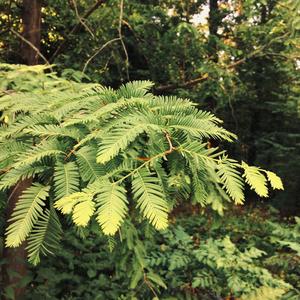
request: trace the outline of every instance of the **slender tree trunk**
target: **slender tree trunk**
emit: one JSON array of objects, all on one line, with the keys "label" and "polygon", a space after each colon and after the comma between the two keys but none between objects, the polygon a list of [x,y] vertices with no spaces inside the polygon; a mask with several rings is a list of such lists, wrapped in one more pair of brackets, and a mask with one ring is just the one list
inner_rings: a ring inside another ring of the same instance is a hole
[{"label": "slender tree trunk", "polygon": [[[30,65],[35,65],[39,63],[39,56],[36,49],[40,50],[41,30],[41,0],[23,0],[23,6],[22,19],[23,29],[22,36],[27,42],[22,41],[21,46],[21,55],[23,63]],[[20,280],[26,276],[27,270],[26,246],[24,242],[19,248],[5,248],[3,252],[5,263],[2,268],[2,273],[5,291],[10,290],[14,295],[14,300],[20,300],[24,299],[24,294],[26,286],[20,286]],[[16,186],[12,188],[9,194],[6,213],[6,226],[9,226],[9,220],[19,198],[23,192],[25,190],[31,185],[32,179],[27,179],[22,181],[18,182]],[[7,300],[11,299],[4,296],[3,299]]]},{"label": "slender tree trunk", "polygon": [[[34,46],[39,50],[40,49],[41,31],[41,0],[23,0],[23,11],[22,15],[23,31],[22,35],[28,42]],[[39,56],[36,50],[31,46],[28,43],[22,42],[21,47],[21,54],[23,62],[28,65],[35,65],[39,63]]]},{"label": "slender tree trunk", "polygon": [[[26,255],[25,244],[23,243],[20,247],[16,248],[4,248],[3,255],[5,262],[2,268],[3,273],[2,274],[3,278],[4,288],[13,291],[15,300],[20,300],[24,299],[25,286],[20,286],[20,281],[27,274]],[[25,179],[27,180],[20,181],[15,187],[11,189],[10,194],[8,200],[6,212],[6,226],[8,226],[10,217],[20,196],[26,188],[27,189],[31,184],[32,179]],[[3,299],[6,300],[11,299],[4,296]]]},{"label": "slender tree trunk", "polygon": [[209,54],[211,58],[214,62],[218,61],[217,49],[217,45],[218,29],[220,24],[220,20],[218,4],[218,0],[209,0],[209,16],[208,20],[209,30],[209,41],[208,39]]}]

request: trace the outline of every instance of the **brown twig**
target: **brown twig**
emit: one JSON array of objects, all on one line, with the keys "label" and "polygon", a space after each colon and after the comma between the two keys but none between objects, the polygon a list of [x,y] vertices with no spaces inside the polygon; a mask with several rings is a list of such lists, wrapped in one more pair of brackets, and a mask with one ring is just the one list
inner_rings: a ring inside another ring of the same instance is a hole
[{"label": "brown twig", "polygon": [[[190,88],[208,79],[210,77],[209,76],[206,72],[205,74],[199,77],[189,81],[182,83],[178,83],[159,86],[155,88],[156,93],[157,92],[164,92],[180,88]],[[259,56],[264,55],[264,56],[268,55],[268,53],[262,54],[262,51],[268,47],[274,42],[283,38],[288,34],[286,33],[281,36],[275,38],[266,44],[255,50],[251,53],[247,55],[243,58],[232,63],[225,67],[225,69],[229,70],[247,61],[247,59],[254,57],[258,55]]]},{"label": "brown twig", "polygon": [[96,51],[86,62],[82,71],[82,73],[85,73],[85,71],[89,63],[103,50],[108,46],[114,42],[118,41],[120,40],[119,36],[118,38],[115,38],[105,43],[103,46],[96,50]]},{"label": "brown twig", "polygon": [[93,38],[95,38],[95,37],[92,31],[91,30],[84,21],[82,17],[80,17],[80,14],[79,16],[77,5],[75,0],[72,0],[73,5],[74,7],[75,13],[79,21],[86,30],[90,33]]},{"label": "brown twig", "polygon": [[126,72],[127,80],[131,80],[129,78],[129,72],[128,68],[129,64],[129,59],[127,49],[126,49],[124,41],[123,42],[122,29],[123,16],[124,8],[124,0],[120,0],[120,6],[119,23],[118,30],[119,38],[125,54],[126,59],[125,60]]},{"label": "brown twig", "polygon": [[[169,149],[165,151],[164,151],[163,155],[167,155],[171,153],[175,150],[176,150],[176,146],[175,148],[172,143],[170,134],[166,131],[163,131],[167,140],[169,145]],[[146,161],[146,162],[152,159],[154,157],[137,157],[137,160]]]},{"label": "brown twig", "polygon": [[44,61],[45,63],[47,63],[45,64],[50,66],[50,70],[53,71],[51,65],[47,59],[45,57],[39,50],[37,47],[36,47],[29,41],[20,34],[13,29],[11,27],[10,31],[18,37],[27,44],[33,49],[36,51],[37,55],[41,57]]},{"label": "brown twig", "polygon": [[166,150],[165,153],[166,155],[172,153],[175,149],[175,148],[172,143],[170,134],[166,131],[164,131],[165,136],[169,144],[169,150]]},{"label": "brown twig", "polygon": [[[70,36],[77,33],[81,27],[83,23],[79,22],[71,29],[67,36],[59,45],[53,54],[50,59],[51,62],[63,51],[67,44],[66,44]],[[82,19],[86,19],[99,7],[104,3],[107,1],[105,0],[97,0],[95,4],[91,6],[81,18]]]}]

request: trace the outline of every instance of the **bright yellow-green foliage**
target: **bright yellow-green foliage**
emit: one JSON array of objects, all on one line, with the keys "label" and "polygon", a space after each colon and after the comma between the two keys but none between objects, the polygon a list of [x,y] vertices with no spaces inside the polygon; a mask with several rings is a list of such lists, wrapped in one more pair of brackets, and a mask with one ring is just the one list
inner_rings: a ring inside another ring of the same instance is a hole
[{"label": "bright yellow-green foliage", "polygon": [[119,228],[127,212],[127,207],[126,190],[121,186],[117,184],[108,182],[100,187],[98,191],[97,202],[98,206],[96,220],[100,225],[103,231],[107,235],[114,235]]},{"label": "bright yellow-green foliage", "polygon": [[45,202],[46,198],[49,194],[50,186],[44,186],[37,183],[33,185],[23,193],[19,200],[10,220],[13,223],[7,228],[7,232],[6,247],[16,247],[20,245],[26,238],[31,231],[35,223],[43,213],[43,206],[45,206]]},{"label": "bright yellow-green foliage", "polygon": [[[275,173],[258,168],[259,167],[250,166],[244,162],[242,162],[242,166],[244,170],[243,178],[245,176],[245,180],[250,186],[259,196],[263,197],[267,197],[268,195],[267,180],[268,179],[273,189],[279,189],[283,190],[283,185],[281,180]],[[267,177],[267,179],[266,178],[263,173],[266,173]]]},{"label": "bright yellow-green foliage", "polygon": [[190,201],[203,205],[209,205],[221,214],[228,203],[242,204],[244,200],[242,170],[244,179],[258,195],[266,197],[268,193],[266,174],[273,188],[282,189],[282,183],[275,174],[228,158],[225,151],[207,147],[209,138],[233,142],[236,136],[220,126],[221,121],[211,113],[198,110],[190,100],[173,97],[158,97],[148,92],[153,83],[146,81],[135,81],[122,86],[117,91],[97,85],[91,86],[79,85],[67,90],[43,91],[35,94],[29,93],[6,95],[2,97],[0,107],[4,115],[9,116],[9,123],[2,124],[0,131],[0,153],[2,173],[0,180],[0,190],[6,190],[26,178],[31,178],[33,184],[24,192],[13,213],[12,223],[7,230],[6,246],[17,247],[28,237],[29,259],[37,264],[40,253],[45,253],[50,244],[46,241],[50,223],[55,241],[59,240],[59,222],[54,209],[64,214],[70,214],[76,226],[87,226],[91,218],[95,218],[104,234],[112,236],[118,231],[126,218],[133,218],[136,223],[146,220],[158,230],[165,229],[168,225],[168,213],[182,201]]}]

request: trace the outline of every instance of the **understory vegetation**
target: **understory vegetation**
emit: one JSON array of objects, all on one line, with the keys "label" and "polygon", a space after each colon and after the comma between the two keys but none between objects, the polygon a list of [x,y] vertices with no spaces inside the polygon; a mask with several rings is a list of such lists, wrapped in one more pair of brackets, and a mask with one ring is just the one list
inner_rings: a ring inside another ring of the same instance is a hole
[{"label": "understory vegetation", "polygon": [[254,209],[237,208],[221,217],[212,212],[195,210],[193,215],[180,212],[176,218],[171,220],[170,228],[161,233],[155,232],[146,223],[137,231],[131,223],[126,223],[127,233],[119,243],[113,244],[114,248],[110,250],[104,235],[100,236],[96,222],[83,232],[68,231],[64,236],[61,250],[56,253],[56,257],[48,257],[43,259],[38,269],[32,269],[27,279],[31,284],[27,292],[27,299],[105,299],[151,299],[157,297],[161,299],[220,299],[234,297],[241,299],[299,299],[300,270],[299,265],[300,219],[276,220],[277,211],[268,211],[261,207]]}]

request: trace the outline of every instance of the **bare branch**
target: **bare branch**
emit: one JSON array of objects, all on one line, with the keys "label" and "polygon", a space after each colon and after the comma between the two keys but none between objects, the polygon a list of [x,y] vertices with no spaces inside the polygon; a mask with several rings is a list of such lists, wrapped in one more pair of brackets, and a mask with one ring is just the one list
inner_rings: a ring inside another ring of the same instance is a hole
[{"label": "bare branch", "polygon": [[[208,79],[209,77],[208,73],[205,73],[205,74],[199,77],[189,81],[181,83],[170,84],[166,85],[159,86],[153,89],[157,92],[161,92],[170,91],[179,88],[190,88]],[[260,47],[249,54],[245,56],[245,57],[230,64],[224,67],[224,69],[230,70],[241,64],[246,62],[247,60],[248,59],[257,56],[265,56],[269,54],[267,53],[263,53],[262,51],[269,47],[273,42],[280,40],[285,37],[287,33],[283,35],[275,38],[270,41],[266,44]]]},{"label": "bare branch", "polygon": [[13,29],[11,27],[10,31],[18,37],[27,44],[33,49],[36,51],[37,55],[41,57],[46,64],[50,66],[50,70],[53,71],[51,67],[51,65],[47,59],[45,57],[39,50],[37,47],[36,47],[29,41],[20,34]]},{"label": "bare branch", "polygon": [[75,10],[75,13],[79,21],[86,30],[90,33],[93,38],[95,38],[95,37],[92,31],[91,30],[80,16],[78,12],[78,10],[77,5],[75,0],[72,0],[73,5]]},{"label": "bare branch", "polygon": [[[57,48],[53,54],[50,59],[51,62],[63,51],[67,44],[68,39],[71,35],[76,34],[79,30],[81,28],[82,24],[83,23],[79,22],[72,28],[68,34],[68,35],[61,43]],[[86,12],[81,18],[82,19],[86,19],[101,5],[107,1],[105,0],[97,0],[97,2],[89,8]]]},{"label": "bare branch", "polygon": [[123,40],[122,33],[122,28],[123,16],[124,4],[124,0],[120,0],[120,8],[119,23],[118,30],[119,38],[123,48],[125,55],[126,59],[125,62],[126,70],[127,80],[129,80],[129,70],[128,72],[129,60],[128,53]]},{"label": "bare branch", "polygon": [[118,38],[115,38],[105,43],[103,46],[96,50],[96,51],[86,62],[82,71],[82,73],[84,73],[89,63],[103,50],[108,46],[114,42],[118,41],[120,40],[119,36]]}]

